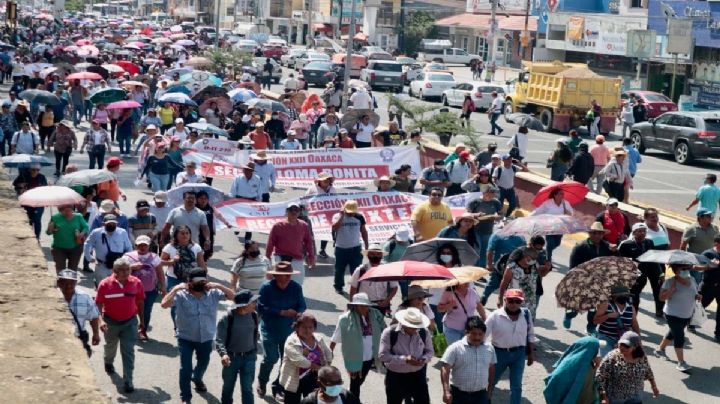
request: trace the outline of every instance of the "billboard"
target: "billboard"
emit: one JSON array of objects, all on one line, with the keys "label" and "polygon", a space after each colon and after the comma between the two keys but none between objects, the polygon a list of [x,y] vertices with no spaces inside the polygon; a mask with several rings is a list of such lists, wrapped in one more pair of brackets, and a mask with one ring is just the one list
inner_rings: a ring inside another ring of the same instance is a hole
[{"label": "billboard", "polygon": [[[470,13],[489,12],[491,9],[491,0],[467,0],[466,5],[466,12]],[[527,0],[502,0],[503,11],[510,12],[525,11],[527,6]]]}]

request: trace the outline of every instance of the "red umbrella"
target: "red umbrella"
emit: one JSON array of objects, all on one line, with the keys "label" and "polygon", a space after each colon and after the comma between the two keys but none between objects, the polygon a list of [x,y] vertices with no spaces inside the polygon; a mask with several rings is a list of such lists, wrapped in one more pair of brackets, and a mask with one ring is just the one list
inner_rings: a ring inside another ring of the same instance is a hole
[{"label": "red umbrella", "polygon": [[82,202],[85,199],[79,194],[70,188],[61,186],[40,186],[27,191],[19,196],[19,202],[21,206],[40,207],[74,205]]},{"label": "red umbrella", "polygon": [[135,74],[139,74],[140,72],[140,67],[135,64],[128,61],[120,61],[113,63],[118,66],[119,66],[125,70],[127,72],[134,75]]},{"label": "red umbrella", "polygon": [[89,72],[85,71],[87,72],[80,72],[71,74],[66,77],[66,80],[72,81],[73,80],[100,80],[103,78],[100,74],[92,72]]},{"label": "red umbrella", "polygon": [[454,275],[445,266],[423,262],[415,261],[400,261],[381,265],[369,269],[360,279],[360,281],[383,281],[406,280],[426,280],[449,279],[454,279]]},{"label": "red umbrella", "polygon": [[122,100],[124,101],[119,101],[111,103],[106,106],[106,109],[110,110],[117,109],[126,109],[137,108],[141,106],[138,102],[130,100]]},{"label": "red umbrella", "polygon": [[556,189],[560,189],[564,191],[564,198],[570,205],[574,205],[584,200],[589,190],[586,185],[575,181],[569,181],[565,182],[558,182],[544,187],[539,190],[532,202],[534,206],[538,207],[544,202],[549,199],[549,195]]}]

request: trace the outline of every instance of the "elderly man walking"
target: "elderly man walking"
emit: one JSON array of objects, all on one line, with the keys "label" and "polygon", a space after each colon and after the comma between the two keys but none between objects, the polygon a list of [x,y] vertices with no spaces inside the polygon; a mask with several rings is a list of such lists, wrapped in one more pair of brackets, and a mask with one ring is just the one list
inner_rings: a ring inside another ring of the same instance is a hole
[{"label": "elderly man walking", "polygon": [[79,277],[76,271],[69,269],[63,269],[57,273],[57,286],[67,303],[71,314],[74,320],[76,327],[75,335],[80,339],[89,357],[91,356],[92,352],[90,345],[90,336],[86,328],[86,322],[90,322],[92,333],[92,345],[98,345],[100,341],[99,328],[99,311],[94,301],[90,295],[81,290],[76,288]]},{"label": "elderly man walking", "polygon": [[[234,293],[231,289],[220,284],[208,282],[207,270],[200,268],[195,268],[190,271],[187,284],[183,283],[175,286],[163,299],[161,304],[162,308],[176,307],[176,319],[178,348],[180,355],[180,368],[179,375],[180,397],[183,403],[189,403],[192,397],[190,386],[192,380],[198,393],[208,392],[202,379],[209,363],[216,331],[216,316],[219,302],[224,299],[234,299]],[[196,367],[192,367],[192,358],[194,352],[197,359]]]},{"label": "elderly man walking", "polygon": [[358,212],[358,203],[354,200],[347,200],[342,209],[332,217],[332,229],[335,234],[335,269],[334,288],[337,294],[343,294],[344,278],[347,266],[351,273],[362,263],[362,247],[368,248],[368,233],[366,227],[366,220],[364,216]]},{"label": "elderly man walking", "polygon": [[124,392],[129,393],[134,392],[133,377],[135,353],[134,348],[137,338],[138,323],[141,328],[145,329],[143,314],[145,296],[142,282],[137,278],[131,275],[130,262],[125,256],[114,261],[112,269],[114,273],[101,281],[97,288],[96,301],[98,309],[102,314],[100,329],[105,333],[104,366],[106,373],[111,374],[115,373],[114,360],[117,353],[119,343],[123,367]]},{"label": "elderly man walking", "polygon": [[106,214],[103,219],[104,226],[96,229],[91,232],[85,242],[84,247],[84,255],[89,263],[96,263],[94,272],[95,276],[95,284],[97,285],[104,279],[111,275],[111,270],[115,261],[121,257],[126,253],[132,251],[133,247],[125,230],[117,227],[118,223],[117,215],[112,214]]}]

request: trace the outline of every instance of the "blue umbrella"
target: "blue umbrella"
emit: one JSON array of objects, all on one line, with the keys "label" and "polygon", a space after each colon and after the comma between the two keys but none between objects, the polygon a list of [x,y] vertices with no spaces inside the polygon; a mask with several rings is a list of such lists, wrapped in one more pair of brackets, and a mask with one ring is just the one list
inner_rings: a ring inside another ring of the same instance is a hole
[{"label": "blue umbrella", "polygon": [[212,124],[205,122],[197,122],[186,125],[190,128],[195,129],[201,132],[205,132],[210,133],[214,135],[223,136],[227,137],[228,135],[227,131],[220,128]]},{"label": "blue umbrella", "polygon": [[97,105],[98,104],[107,104],[118,101],[125,100],[126,98],[127,92],[124,90],[116,88],[104,88],[106,89],[101,89],[94,92],[90,95],[90,101]]},{"label": "blue umbrella", "polygon": [[48,160],[44,156],[25,154],[14,154],[14,155],[2,157],[2,162],[5,167],[15,167],[26,168],[34,164],[39,164],[42,166],[50,166],[54,164]]},{"label": "blue umbrella", "polygon": [[196,107],[199,105],[191,99],[188,95],[181,93],[167,93],[158,99],[158,102],[163,103],[172,103]]},{"label": "blue umbrella", "polygon": [[180,77],[180,82],[186,84],[193,86],[196,84],[201,88],[204,88],[211,85],[218,86],[222,86],[222,80],[218,77],[208,72],[204,71],[193,71]]},{"label": "blue umbrella", "polygon": [[8,54],[4,53],[0,53],[0,61],[1,61],[6,64],[10,63],[11,58],[10,57]]},{"label": "blue umbrella", "polygon": [[25,100],[39,104],[50,105],[58,105],[62,103],[59,97],[52,93],[44,90],[31,89],[20,92],[18,95],[19,98]]},{"label": "blue umbrella", "polygon": [[231,90],[227,94],[232,101],[236,103],[245,102],[251,99],[258,97],[256,93],[251,90],[243,88],[239,88]]},{"label": "blue umbrella", "polygon": [[174,85],[167,88],[166,90],[166,94],[171,93],[181,93],[189,96],[191,94],[191,90],[185,86],[181,85],[177,84],[179,85]]}]

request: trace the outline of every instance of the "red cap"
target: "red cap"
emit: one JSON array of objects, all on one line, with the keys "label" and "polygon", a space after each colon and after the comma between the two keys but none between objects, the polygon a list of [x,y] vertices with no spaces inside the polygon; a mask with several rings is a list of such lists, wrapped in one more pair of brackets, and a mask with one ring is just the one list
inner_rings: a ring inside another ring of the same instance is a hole
[{"label": "red cap", "polygon": [[519,299],[523,301],[525,300],[524,293],[522,290],[518,289],[507,289],[504,296],[507,299],[515,298],[513,299]]},{"label": "red cap", "polygon": [[109,167],[115,167],[120,165],[124,163],[123,162],[120,158],[116,157],[112,157],[107,161],[106,166]]},{"label": "red cap", "polygon": [[459,152],[459,157],[466,158],[464,159],[469,159],[471,155],[469,154],[471,153],[465,150],[460,153]]}]

